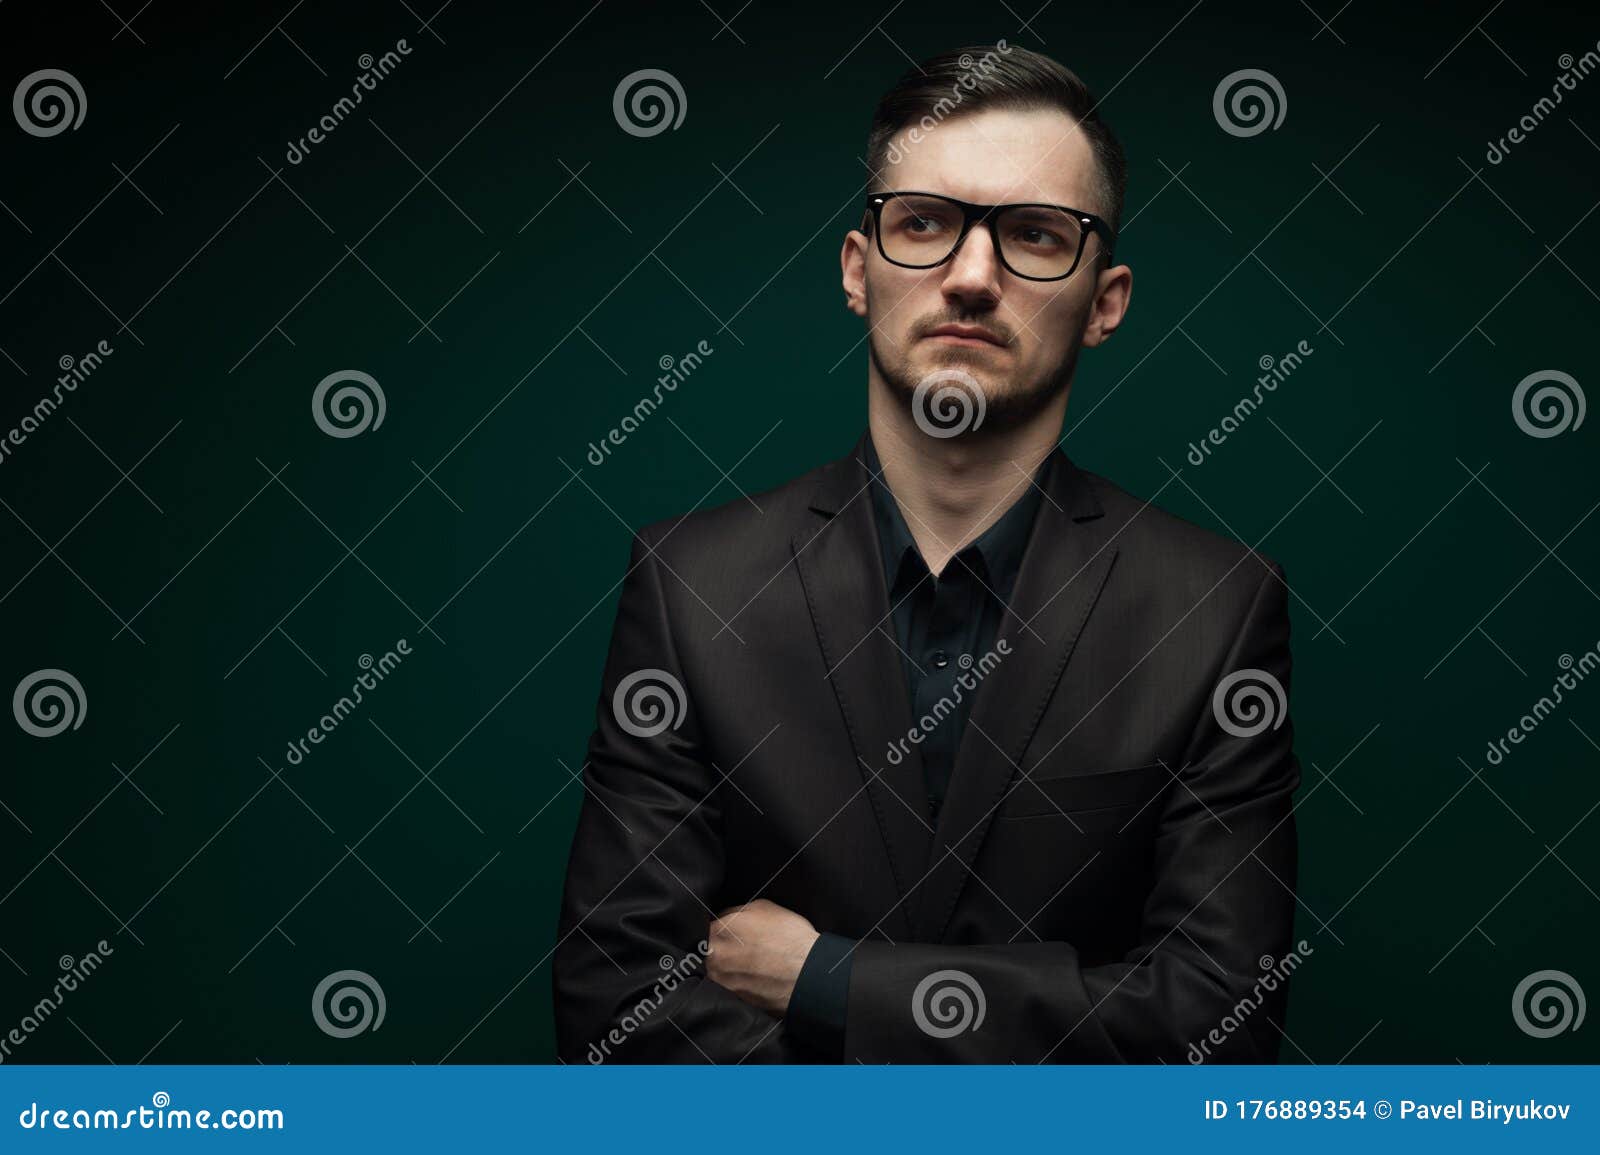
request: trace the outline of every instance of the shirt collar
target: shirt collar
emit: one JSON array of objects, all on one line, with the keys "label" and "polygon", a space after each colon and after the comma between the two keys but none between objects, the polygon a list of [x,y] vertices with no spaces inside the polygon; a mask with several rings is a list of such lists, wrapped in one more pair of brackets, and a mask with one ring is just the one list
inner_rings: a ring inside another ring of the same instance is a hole
[{"label": "shirt collar", "polygon": [[[1044,474],[1054,453],[1037,470],[1030,483],[1023,487],[1009,508],[975,540],[958,552],[958,557],[981,566],[985,580],[998,598],[1009,600],[1043,494]],[[928,569],[885,478],[870,433],[865,439],[864,458],[874,477],[870,483],[874,518],[877,528],[887,586],[893,598],[901,582],[918,580]]]}]

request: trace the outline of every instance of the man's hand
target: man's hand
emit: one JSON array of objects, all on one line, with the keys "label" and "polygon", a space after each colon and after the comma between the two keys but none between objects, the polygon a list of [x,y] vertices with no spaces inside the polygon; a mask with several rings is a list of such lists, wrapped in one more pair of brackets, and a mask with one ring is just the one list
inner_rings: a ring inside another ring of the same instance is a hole
[{"label": "man's hand", "polygon": [[762,898],[753,902],[727,909],[711,923],[708,936],[707,977],[752,1005],[779,1018],[785,1015],[797,977],[819,933],[805,917]]}]

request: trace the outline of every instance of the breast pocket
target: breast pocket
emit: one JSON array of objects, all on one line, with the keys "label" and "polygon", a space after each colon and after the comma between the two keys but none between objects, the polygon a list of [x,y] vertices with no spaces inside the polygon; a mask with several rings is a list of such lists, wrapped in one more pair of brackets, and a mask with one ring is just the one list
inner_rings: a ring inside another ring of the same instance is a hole
[{"label": "breast pocket", "polygon": [[1045,820],[1070,821],[1082,830],[1117,830],[1142,812],[1153,810],[1153,800],[1173,782],[1174,776],[1161,762],[1129,768],[1084,772],[1043,779],[1030,776],[1014,781],[1013,789],[996,814],[1000,820]]}]

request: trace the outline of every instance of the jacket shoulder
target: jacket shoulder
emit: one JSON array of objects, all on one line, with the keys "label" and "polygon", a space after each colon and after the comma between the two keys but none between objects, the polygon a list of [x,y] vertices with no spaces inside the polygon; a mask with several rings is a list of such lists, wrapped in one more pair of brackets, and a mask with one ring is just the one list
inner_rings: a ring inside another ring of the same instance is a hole
[{"label": "jacket shoulder", "polygon": [[1156,504],[1154,499],[1140,498],[1105,477],[1085,470],[1084,474],[1104,512],[1107,536],[1113,537],[1119,547],[1132,554],[1138,568],[1154,574],[1186,573],[1198,581],[1221,582],[1230,575],[1255,588],[1270,570],[1284,571],[1280,561],[1231,537],[1185,519]]},{"label": "jacket shoulder", "polygon": [[729,561],[763,559],[775,550],[787,554],[793,534],[803,525],[812,497],[828,471],[842,467],[843,462],[831,461],[767,490],[750,492],[712,506],[671,516],[642,526],[636,533],[644,545],[676,566],[681,558],[685,564],[702,566],[708,557],[725,566]]}]

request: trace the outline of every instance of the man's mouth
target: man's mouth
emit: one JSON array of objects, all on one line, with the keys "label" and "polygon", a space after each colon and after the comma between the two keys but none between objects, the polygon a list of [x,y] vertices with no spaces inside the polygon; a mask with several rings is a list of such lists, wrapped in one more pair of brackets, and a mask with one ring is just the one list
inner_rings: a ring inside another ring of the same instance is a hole
[{"label": "man's mouth", "polygon": [[944,343],[977,347],[1004,347],[1005,342],[989,331],[979,326],[948,324],[932,329],[926,336]]}]

